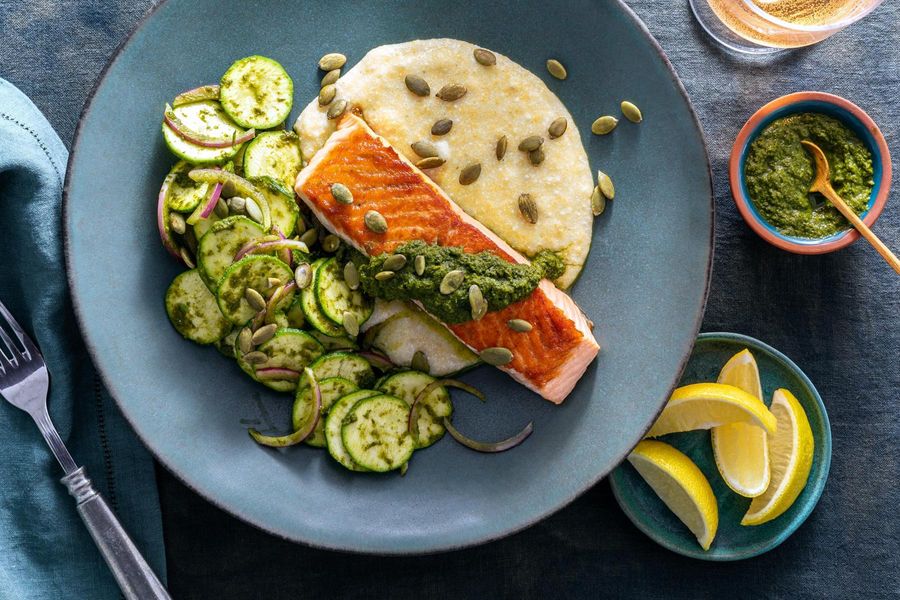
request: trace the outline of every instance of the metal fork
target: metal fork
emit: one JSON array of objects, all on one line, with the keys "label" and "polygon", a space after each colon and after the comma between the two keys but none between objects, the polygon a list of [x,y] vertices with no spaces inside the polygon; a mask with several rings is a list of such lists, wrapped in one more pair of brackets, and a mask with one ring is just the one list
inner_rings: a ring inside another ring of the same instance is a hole
[{"label": "metal fork", "polygon": [[[65,473],[61,481],[75,499],[78,511],[106,562],[112,571],[125,597],[131,600],[171,600],[168,593],[103,498],[94,488],[83,467],[78,467],[60,437],[50,418],[47,407],[47,395],[49,387],[49,373],[39,350],[4,305],[0,304],[0,394],[10,403],[26,412],[32,417]],[[15,344],[2,325],[4,320],[18,340],[20,345]]]}]

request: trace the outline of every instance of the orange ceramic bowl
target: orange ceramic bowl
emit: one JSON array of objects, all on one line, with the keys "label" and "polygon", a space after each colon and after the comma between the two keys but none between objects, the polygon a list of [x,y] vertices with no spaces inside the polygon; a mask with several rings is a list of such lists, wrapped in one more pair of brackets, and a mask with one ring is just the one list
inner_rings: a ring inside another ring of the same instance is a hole
[{"label": "orange ceramic bowl", "polygon": [[858,232],[851,228],[827,237],[810,239],[786,235],[780,232],[760,215],[747,192],[744,176],[744,164],[750,145],[764,128],[777,119],[793,114],[809,112],[823,113],[839,120],[851,129],[866,145],[873,157],[874,183],[867,211],[862,215],[862,220],[871,227],[882,211],[888,197],[892,174],[890,154],[884,136],[871,118],[861,109],[850,101],[835,95],[821,92],[796,92],[774,100],[761,108],[748,120],[739,133],[732,149],[729,168],[730,180],[733,197],[741,214],[750,227],[761,237],[775,246],[788,251],[801,254],[819,254],[831,252],[847,246],[859,238]]}]

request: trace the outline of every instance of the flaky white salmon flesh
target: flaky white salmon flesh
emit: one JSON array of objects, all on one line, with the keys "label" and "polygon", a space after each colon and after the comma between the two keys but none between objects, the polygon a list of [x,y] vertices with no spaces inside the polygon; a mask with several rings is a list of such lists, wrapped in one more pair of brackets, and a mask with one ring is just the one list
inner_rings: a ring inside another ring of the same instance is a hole
[{"label": "flaky white salmon flesh", "polygon": [[[528,263],[526,259],[485,227],[464,212],[425,174],[404,158],[358,116],[347,113],[340,122],[337,130],[298,176],[294,189],[323,225],[369,257],[388,252],[410,241],[421,240],[431,244],[458,247],[469,253],[488,251],[509,262]],[[591,332],[591,325],[571,298],[545,278],[529,296],[500,310],[489,312],[480,320],[444,325],[462,342],[476,352],[493,347],[506,347],[514,354],[511,363],[499,368],[549,401],[559,404],[567,397],[600,349]],[[364,215],[371,210],[379,211],[389,226],[385,233],[375,233],[364,225]],[[336,181],[345,185],[352,191],[354,202],[348,205],[337,202],[329,190]],[[506,323],[512,319],[525,319],[533,325],[532,330],[524,333],[513,331]]]}]

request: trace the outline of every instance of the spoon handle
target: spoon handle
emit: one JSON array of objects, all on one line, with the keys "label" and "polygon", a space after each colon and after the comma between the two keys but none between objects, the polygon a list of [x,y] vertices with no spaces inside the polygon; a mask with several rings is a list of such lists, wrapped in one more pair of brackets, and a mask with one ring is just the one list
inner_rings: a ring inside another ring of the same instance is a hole
[{"label": "spoon handle", "polygon": [[841,198],[837,194],[830,186],[820,190],[835,206],[842,214],[876,250],[899,275],[900,273],[900,260],[871,230]]}]

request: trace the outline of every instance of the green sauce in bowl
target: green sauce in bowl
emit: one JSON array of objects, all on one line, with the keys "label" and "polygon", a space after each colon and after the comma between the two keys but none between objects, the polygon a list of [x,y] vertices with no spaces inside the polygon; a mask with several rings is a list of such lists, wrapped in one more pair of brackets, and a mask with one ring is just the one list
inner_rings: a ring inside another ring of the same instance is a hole
[{"label": "green sauce in bowl", "polygon": [[855,133],[840,121],[825,114],[811,112],[791,115],[776,120],[767,126],[751,144],[744,163],[744,178],[749,197],[762,217],[784,235],[805,238],[824,238],[849,228],[849,224],[827,200],[811,196],[808,191],[814,176],[814,165],[812,159],[801,144],[801,140],[810,140],[820,146],[828,159],[831,172],[831,182],[835,190],[858,215],[866,212],[874,185],[872,154]]}]

